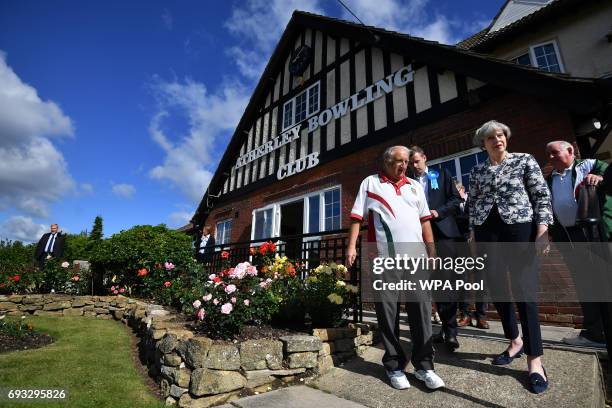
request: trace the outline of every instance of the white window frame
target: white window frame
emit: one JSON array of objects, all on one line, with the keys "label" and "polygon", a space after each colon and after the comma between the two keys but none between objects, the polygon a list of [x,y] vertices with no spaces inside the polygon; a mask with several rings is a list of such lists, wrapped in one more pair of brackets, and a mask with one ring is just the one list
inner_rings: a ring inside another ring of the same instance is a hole
[{"label": "white window frame", "polygon": [[[466,150],[450,155],[435,159],[427,162],[428,166],[433,166],[450,160],[454,160],[455,168],[455,173],[458,177],[455,179],[463,185],[462,176],[460,163],[460,159],[467,156],[478,153],[483,152],[483,149],[477,147],[467,150]],[[464,186],[467,192],[470,186]]]},{"label": "white window frame", "polygon": [[[303,234],[309,233],[309,215],[310,211],[309,202],[309,198],[316,195],[319,195],[319,227],[323,228],[320,232],[325,232],[324,193],[339,188],[340,198],[340,206],[342,210],[342,190],[341,185],[335,185],[330,187],[296,196],[260,207],[252,211],[252,217],[251,240],[254,240],[255,228],[255,217],[257,212],[272,209],[273,218],[272,223],[272,238],[280,238],[281,210],[281,206],[287,204],[295,202],[302,201],[304,206],[303,215]],[[304,240],[313,240],[318,239],[318,237],[309,237]],[[340,226],[342,226],[342,212],[340,210]],[[254,243],[255,246],[261,245],[258,243]]]},{"label": "white window frame", "polygon": [[542,69],[537,64],[537,59],[535,55],[535,48],[547,45],[552,44],[555,52],[560,69],[561,73],[565,73],[565,68],[562,60],[560,51],[556,39],[553,39],[536,44],[529,46],[529,52],[532,66],[536,68]]},{"label": "white window frame", "polygon": [[[296,101],[299,96],[306,94],[306,115],[304,119],[305,120],[315,115],[320,111],[321,107],[321,94],[320,81],[317,81],[306,89],[298,94],[288,101],[282,105],[281,117],[282,131],[284,131],[296,125],[295,119],[296,115]],[[309,91],[315,87],[318,87],[317,100],[318,98],[318,109],[309,114],[310,102]],[[292,117],[290,123],[285,127],[285,108],[287,104],[292,104]]]},{"label": "white window frame", "polygon": [[[229,222],[231,226],[229,230],[233,229],[233,219],[229,218],[221,220],[220,220],[216,222],[215,233],[215,244],[218,245],[224,245],[230,243],[231,243],[231,233],[230,236],[230,241],[226,242],[222,242],[220,241],[218,236],[219,230],[219,224],[224,224],[227,222]],[[224,226],[223,233],[225,237],[226,234],[226,230]]]}]

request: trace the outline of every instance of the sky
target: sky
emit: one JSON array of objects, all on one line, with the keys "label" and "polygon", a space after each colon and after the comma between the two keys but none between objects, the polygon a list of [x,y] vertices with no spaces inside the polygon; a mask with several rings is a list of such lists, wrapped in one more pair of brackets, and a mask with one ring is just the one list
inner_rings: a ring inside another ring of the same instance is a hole
[{"label": "sky", "polygon": [[[174,229],[188,223],[199,203],[264,68],[294,9],[355,21],[335,0],[160,1],[5,0],[0,2],[0,239],[34,242],[56,222],[64,232],[77,233],[91,229],[95,216],[103,216],[105,237],[137,225],[163,223]],[[505,1],[501,0],[343,0],[364,23],[452,45],[487,26]]]}]

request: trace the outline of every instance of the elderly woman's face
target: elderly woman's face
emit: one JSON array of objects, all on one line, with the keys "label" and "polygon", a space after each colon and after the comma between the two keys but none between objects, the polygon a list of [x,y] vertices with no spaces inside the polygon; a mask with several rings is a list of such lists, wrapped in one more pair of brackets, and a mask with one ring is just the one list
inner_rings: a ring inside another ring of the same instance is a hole
[{"label": "elderly woman's face", "polygon": [[484,146],[487,151],[489,155],[493,155],[497,154],[502,153],[506,150],[507,145],[507,141],[506,137],[504,133],[501,129],[496,129],[494,133],[490,133],[484,140]]}]

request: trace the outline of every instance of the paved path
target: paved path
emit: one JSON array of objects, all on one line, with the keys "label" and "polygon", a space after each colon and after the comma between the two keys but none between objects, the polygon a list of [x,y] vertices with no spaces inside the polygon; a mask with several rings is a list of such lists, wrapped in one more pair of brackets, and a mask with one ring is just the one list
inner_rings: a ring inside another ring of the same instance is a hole
[{"label": "paved path", "polygon": [[[437,344],[436,370],[446,383],[445,389],[431,392],[411,374],[407,375],[413,387],[406,390],[394,390],[389,385],[381,362],[383,351],[380,347],[371,347],[362,355],[352,360],[303,386],[295,386],[241,399],[221,407],[228,408],[274,408],[278,407],[305,408],[363,408],[450,407],[454,408],[467,407],[544,407],[564,408],[587,407],[599,408],[603,406],[603,398],[600,369],[595,352],[606,355],[605,350],[565,346],[561,341],[563,337],[575,335],[580,331],[571,328],[542,326],[542,334],[545,347],[544,363],[551,382],[550,390],[541,395],[532,395],[526,387],[527,375],[525,357],[515,360],[510,366],[500,367],[491,365],[490,360],[492,356],[504,350],[506,344],[500,322],[491,321],[489,331],[469,327],[460,329],[460,349],[452,354]],[[408,326],[401,324],[401,332],[406,350],[410,350]],[[372,313],[364,312],[364,321],[376,321]],[[434,325],[434,333],[441,327]]]}]

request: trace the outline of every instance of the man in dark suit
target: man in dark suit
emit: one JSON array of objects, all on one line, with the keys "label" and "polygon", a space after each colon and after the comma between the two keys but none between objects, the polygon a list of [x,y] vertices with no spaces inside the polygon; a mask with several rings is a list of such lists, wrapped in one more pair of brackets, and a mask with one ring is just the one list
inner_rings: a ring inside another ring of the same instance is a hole
[{"label": "man in dark suit", "polygon": [[64,247],[64,235],[60,232],[58,232],[58,225],[53,223],[50,227],[50,232],[43,234],[38,243],[35,252],[35,257],[40,270],[43,270],[45,265],[46,261],[52,258],[59,258],[63,255]]},{"label": "man in dark suit", "polygon": [[[433,218],[431,223],[437,250],[438,256],[444,258],[457,256],[457,244],[462,236],[455,220],[461,201],[458,191],[450,174],[447,170],[443,169],[439,172],[427,167],[427,158],[423,150],[417,146],[411,146],[410,151],[410,165],[413,177],[423,186],[428,205]],[[457,301],[451,302],[437,302],[438,312],[442,321],[442,328],[439,334],[433,338],[435,342],[444,342],[452,352],[459,347],[457,336]]]},{"label": "man in dark suit", "polygon": [[196,253],[196,260],[203,263],[207,263],[211,261],[214,253],[215,238],[212,234],[212,227],[209,225],[205,225],[203,229],[202,234],[196,241],[195,245]]}]

